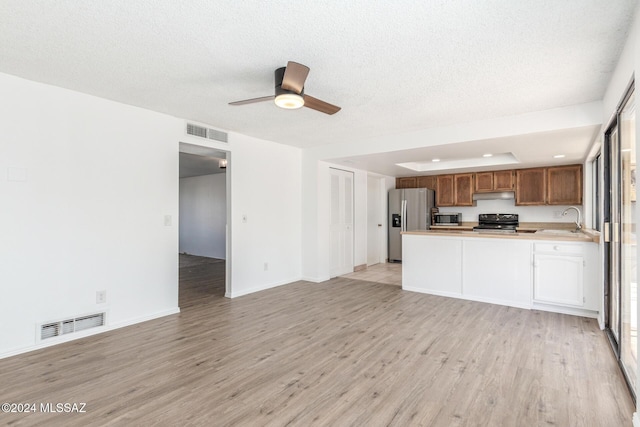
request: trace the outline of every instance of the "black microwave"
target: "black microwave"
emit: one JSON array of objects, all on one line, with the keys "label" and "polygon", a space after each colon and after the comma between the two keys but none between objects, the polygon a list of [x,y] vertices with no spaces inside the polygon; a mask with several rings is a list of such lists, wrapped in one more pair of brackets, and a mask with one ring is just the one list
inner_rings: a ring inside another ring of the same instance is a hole
[{"label": "black microwave", "polygon": [[439,212],[434,214],[433,221],[433,225],[443,225],[456,226],[461,225],[462,221],[462,213],[453,213]]}]

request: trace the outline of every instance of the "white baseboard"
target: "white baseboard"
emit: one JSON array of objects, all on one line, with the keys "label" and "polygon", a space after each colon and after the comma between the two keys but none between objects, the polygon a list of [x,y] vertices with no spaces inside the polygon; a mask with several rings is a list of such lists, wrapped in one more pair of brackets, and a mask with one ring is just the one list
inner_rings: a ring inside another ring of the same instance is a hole
[{"label": "white baseboard", "polygon": [[300,278],[293,278],[282,281],[276,282],[255,287],[238,291],[225,292],[225,297],[230,298],[234,298],[273,288],[293,283],[297,281],[304,280]]},{"label": "white baseboard", "polygon": [[307,276],[303,276],[300,280],[308,281],[311,282],[315,283],[319,283],[330,280],[330,277],[328,276],[316,277]]},{"label": "white baseboard", "polygon": [[161,311],[147,315],[112,324],[108,324],[104,326],[90,329],[76,333],[52,338],[44,342],[41,341],[36,344],[8,351],[4,353],[0,353],[0,359],[6,358],[53,346],[95,335],[128,326],[166,316],[180,313],[179,306],[171,309]]},{"label": "white baseboard", "polygon": [[634,412],[633,415],[632,421],[633,427],[640,427],[640,417],[638,413],[639,412]]}]

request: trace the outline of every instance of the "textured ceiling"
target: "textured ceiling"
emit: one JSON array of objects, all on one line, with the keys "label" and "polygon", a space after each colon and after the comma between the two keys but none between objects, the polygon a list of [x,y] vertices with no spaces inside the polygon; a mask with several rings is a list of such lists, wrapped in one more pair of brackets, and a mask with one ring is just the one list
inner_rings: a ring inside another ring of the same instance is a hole
[{"label": "textured ceiling", "polygon": [[[218,128],[301,147],[350,142],[371,137],[579,104],[601,99],[628,33],[636,0],[436,0],[376,2],[362,0],[342,1],[269,1],[155,0],[55,1],[11,0],[0,2],[0,71],[209,124]],[[333,117],[305,108],[293,111],[280,110],[270,102],[233,107],[227,102],[273,94],[273,70],[291,60],[300,62],[312,68],[305,86],[306,93],[342,107]]]}]

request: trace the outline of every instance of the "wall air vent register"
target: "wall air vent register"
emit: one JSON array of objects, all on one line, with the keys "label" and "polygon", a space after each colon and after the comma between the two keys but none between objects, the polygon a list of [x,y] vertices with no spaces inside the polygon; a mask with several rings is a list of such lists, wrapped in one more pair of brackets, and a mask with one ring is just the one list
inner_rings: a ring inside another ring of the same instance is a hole
[{"label": "wall air vent register", "polygon": [[186,133],[189,135],[213,140],[226,143],[228,142],[228,133],[209,128],[204,127],[189,123],[187,123],[186,128]]},{"label": "wall air vent register", "polygon": [[106,313],[103,312],[55,322],[51,322],[45,323],[40,326],[40,339],[43,340],[58,336],[70,334],[97,327],[104,326],[106,318]]}]

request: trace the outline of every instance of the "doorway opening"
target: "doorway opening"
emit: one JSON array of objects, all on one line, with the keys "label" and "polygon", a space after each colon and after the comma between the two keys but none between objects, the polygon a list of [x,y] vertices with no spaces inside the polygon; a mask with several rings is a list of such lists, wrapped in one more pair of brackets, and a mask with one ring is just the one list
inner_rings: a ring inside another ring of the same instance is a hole
[{"label": "doorway opening", "polygon": [[227,213],[229,209],[229,185],[227,172],[230,166],[229,153],[211,148],[192,144],[180,143],[179,151],[179,306],[182,308],[228,294],[229,281],[228,236]]}]

